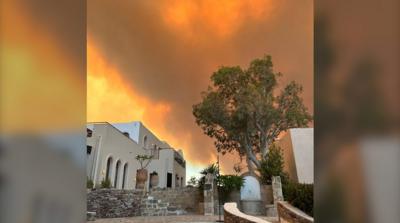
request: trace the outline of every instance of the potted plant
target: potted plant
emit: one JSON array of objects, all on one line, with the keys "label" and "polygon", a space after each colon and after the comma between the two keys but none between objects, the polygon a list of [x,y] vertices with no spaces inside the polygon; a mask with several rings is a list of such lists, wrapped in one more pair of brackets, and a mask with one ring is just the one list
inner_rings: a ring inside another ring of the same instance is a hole
[{"label": "potted plant", "polygon": [[146,182],[148,177],[148,173],[146,168],[150,163],[153,156],[145,155],[137,155],[136,158],[140,164],[141,168],[137,170],[136,177],[136,188],[139,189],[144,189],[145,187],[145,182]]}]

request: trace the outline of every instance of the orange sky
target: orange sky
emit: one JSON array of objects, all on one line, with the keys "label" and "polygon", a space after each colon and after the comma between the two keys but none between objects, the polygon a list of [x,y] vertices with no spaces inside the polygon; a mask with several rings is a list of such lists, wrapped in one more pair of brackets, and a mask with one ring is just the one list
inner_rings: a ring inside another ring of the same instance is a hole
[{"label": "orange sky", "polygon": [[65,49],[68,42],[64,42],[49,28],[49,24],[37,18],[28,4],[15,0],[2,2],[1,14],[2,50],[2,80],[0,84],[0,89],[2,97],[0,101],[2,123],[1,127],[4,132],[31,132],[44,132],[76,129],[81,127],[85,120],[81,115],[85,110],[85,98],[80,97],[85,90],[85,78],[78,75],[83,73],[78,64],[84,62],[76,62],[85,59],[70,53],[74,50]]},{"label": "orange sky", "polygon": [[[297,1],[285,1],[263,0],[247,1],[233,0],[213,1],[209,0],[199,1],[133,1],[89,0],[87,19],[88,38],[87,49],[87,121],[98,121],[119,122],[140,120],[158,136],[176,148],[182,149],[188,162],[188,176],[194,175],[203,167],[215,161],[216,153],[211,139],[203,135],[201,129],[195,124],[191,112],[191,106],[200,101],[200,92],[206,89],[212,72],[222,65],[240,65],[244,67],[253,59],[271,53],[276,70],[285,74],[281,81],[296,80],[305,87],[304,99],[307,106],[312,110],[313,84],[313,33],[313,5],[311,0]],[[222,171],[232,173],[232,164],[239,161],[237,155],[227,155],[222,160]]]}]

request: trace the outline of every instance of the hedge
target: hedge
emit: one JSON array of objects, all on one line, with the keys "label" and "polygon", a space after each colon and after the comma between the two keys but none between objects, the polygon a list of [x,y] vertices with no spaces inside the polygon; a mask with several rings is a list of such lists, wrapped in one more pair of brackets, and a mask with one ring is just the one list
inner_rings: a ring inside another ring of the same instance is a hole
[{"label": "hedge", "polygon": [[284,197],[287,202],[303,211],[307,214],[311,216],[313,216],[313,184],[304,184],[298,183],[290,182],[282,186],[283,192]]}]

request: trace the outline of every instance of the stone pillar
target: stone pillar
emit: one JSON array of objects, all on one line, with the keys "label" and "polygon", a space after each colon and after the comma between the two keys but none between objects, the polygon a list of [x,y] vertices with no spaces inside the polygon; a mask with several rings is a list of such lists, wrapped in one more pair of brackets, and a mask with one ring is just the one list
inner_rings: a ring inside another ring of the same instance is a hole
[{"label": "stone pillar", "polygon": [[273,204],[269,205],[271,204],[266,205],[266,215],[269,216],[274,217],[278,216],[277,208],[278,202],[279,201],[283,201],[283,195],[281,181],[280,176],[273,176],[272,179],[272,186],[273,200]]},{"label": "stone pillar", "polygon": [[204,191],[204,215],[214,215],[214,178],[213,174],[209,174],[211,173],[207,174],[205,178]]},{"label": "stone pillar", "polygon": [[274,203],[275,207],[276,207],[278,201],[282,201],[284,200],[283,197],[282,187],[281,180],[280,176],[273,176],[272,179],[272,187]]}]

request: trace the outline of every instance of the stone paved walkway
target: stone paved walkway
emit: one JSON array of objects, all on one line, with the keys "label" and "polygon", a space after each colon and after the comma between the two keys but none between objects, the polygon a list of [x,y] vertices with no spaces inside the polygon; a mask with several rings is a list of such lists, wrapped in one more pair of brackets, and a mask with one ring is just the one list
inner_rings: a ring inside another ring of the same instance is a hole
[{"label": "stone paved walkway", "polygon": [[[141,217],[118,218],[98,219],[95,221],[87,222],[90,223],[197,223],[214,222],[218,220],[218,216],[214,216],[194,215],[183,215],[179,216],[163,216]],[[272,218],[263,216],[259,217],[262,218],[273,223],[279,222],[277,218]],[[223,215],[222,218],[223,220]]]}]

